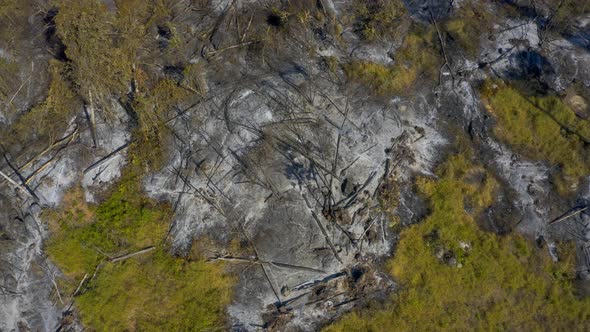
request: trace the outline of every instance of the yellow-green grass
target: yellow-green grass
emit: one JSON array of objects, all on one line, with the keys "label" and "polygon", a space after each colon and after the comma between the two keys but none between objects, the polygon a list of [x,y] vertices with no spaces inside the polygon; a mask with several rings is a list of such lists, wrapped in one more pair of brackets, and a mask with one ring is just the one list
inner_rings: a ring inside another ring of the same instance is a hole
[{"label": "yellow-green grass", "polygon": [[[549,327],[555,330],[587,330],[590,326],[590,299],[577,299],[572,282],[574,269],[574,251],[572,246],[561,245],[560,262],[553,263],[546,252],[536,249],[528,240],[517,234],[502,236],[480,230],[475,221],[476,216],[493,202],[497,183],[485,169],[473,164],[467,155],[452,155],[437,171],[438,179],[420,178],[417,182],[417,189],[428,199],[431,213],[425,220],[402,231],[393,259],[387,265],[387,269],[399,283],[400,288],[386,305],[373,305],[369,309],[357,310],[324,330],[329,331],[421,331],[451,330],[455,331],[478,330],[544,330]],[[456,265],[446,263],[434,254],[441,249],[453,251],[457,261]]]},{"label": "yellow-green grass", "polygon": [[[234,279],[220,263],[208,263],[196,255],[186,258],[172,256],[165,240],[172,214],[170,206],[147,198],[141,189],[142,163],[131,160],[120,181],[107,195],[102,203],[95,205],[84,203],[82,189],[74,190],[67,195],[61,209],[48,212],[45,217],[50,221],[51,236],[45,247],[50,259],[64,272],[64,278],[58,281],[62,296],[67,301],[84,278],[87,283],[80,289],[84,291],[73,299],[83,324],[90,330],[105,331],[182,331],[224,330],[225,309],[230,301]],[[153,250],[115,263],[111,258],[138,251],[154,245]],[[131,155],[136,155],[131,147]]]},{"label": "yellow-green grass", "polygon": [[439,61],[432,43],[433,32],[429,30],[422,33],[417,33],[409,34],[405,39],[401,47],[396,51],[394,64],[389,66],[368,61],[354,61],[344,66],[345,73],[350,80],[361,82],[370,87],[377,95],[386,96],[398,94],[404,94],[408,91],[410,91],[420,77],[431,79],[436,78],[437,68]]},{"label": "yellow-green grass", "polygon": [[521,94],[518,90],[499,82],[487,82],[482,91],[483,99],[487,109],[493,115],[497,122],[493,131],[498,138],[512,147],[517,152],[531,159],[548,162],[551,167],[555,169],[553,180],[558,191],[563,194],[574,191],[577,187],[580,177],[590,175],[590,153],[583,143],[590,141],[590,122],[580,118],[564,103],[557,96],[537,97],[531,97]]},{"label": "yellow-green grass", "polygon": [[379,1],[355,1],[353,7],[354,19],[356,27],[362,38],[368,41],[373,41],[382,38],[395,38],[402,24],[402,19],[406,16],[407,12],[406,8],[401,0]]},{"label": "yellow-green grass", "polygon": [[449,20],[442,25],[442,26],[455,42],[458,45],[470,56],[475,57],[479,49],[481,37],[490,32],[493,20],[492,15],[486,5],[482,2],[474,0],[464,2],[459,10],[451,16]]}]

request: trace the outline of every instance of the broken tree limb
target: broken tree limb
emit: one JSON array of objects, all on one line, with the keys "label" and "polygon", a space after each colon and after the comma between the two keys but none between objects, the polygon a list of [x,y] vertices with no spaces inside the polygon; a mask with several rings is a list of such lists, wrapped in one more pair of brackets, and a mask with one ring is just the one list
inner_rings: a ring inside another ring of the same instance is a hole
[{"label": "broken tree limb", "polygon": [[58,298],[61,304],[64,305],[64,303],[62,299],[61,294],[59,290],[59,288],[53,277],[52,276],[51,280],[54,287],[58,296]]},{"label": "broken tree limb", "polygon": [[[260,264],[261,268],[266,279],[277,300],[277,301],[280,305],[282,302],[278,292],[275,287],[268,273],[264,264]],[[260,255],[259,257],[258,251],[248,235],[247,234],[243,224],[240,224],[240,227],[243,234],[252,248],[254,252],[256,260],[257,259],[259,259]]]},{"label": "broken tree limb", "polygon": [[153,250],[157,248],[155,246],[151,246],[149,247],[148,247],[132,253],[110,259],[111,262],[114,263],[125,260],[138,255],[144,254]]},{"label": "broken tree limb", "polygon": [[79,127],[75,126],[73,131],[70,133],[51,144],[46,148],[28,161],[23,165],[18,167],[18,170],[21,171],[29,167],[40,159],[46,154],[55,148],[61,145],[67,146],[69,144],[75,139],[79,131]]},{"label": "broken tree limb", "polygon": [[451,76],[453,81],[454,86],[455,78],[446,53],[444,42],[439,29],[438,26],[437,22],[434,17],[431,10],[430,12],[431,20],[436,29],[437,35],[441,48],[443,56],[443,57],[445,61],[440,68],[439,82],[439,86],[441,84],[442,68],[447,67]]},{"label": "broken tree limb", "polygon": [[34,198],[28,191],[1,171],[0,170],[0,175],[14,187],[17,189],[18,189],[27,195],[32,198]]},{"label": "broken tree limb", "polygon": [[91,90],[89,93],[89,102],[84,105],[84,109],[91,133],[91,135],[93,142],[93,148],[97,147],[96,125],[95,113],[93,103],[93,98]]},{"label": "broken tree limb", "polygon": [[579,207],[575,208],[556,218],[550,221],[549,221],[548,225],[551,225],[559,222],[564,221],[570,218],[583,212],[589,208],[589,206],[584,206],[586,207]]},{"label": "broken tree limb", "polygon": [[225,256],[219,256],[211,258],[207,260],[208,262],[217,261],[225,261],[239,263],[244,263],[265,264],[272,265],[278,267],[309,272],[322,273],[322,274],[326,273],[324,270],[303,266],[284,263],[272,261],[268,261],[262,260],[258,258],[252,258],[236,257],[227,255]]},{"label": "broken tree limb", "polygon": [[116,154],[129,146],[130,142],[126,142],[108,154],[92,164],[85,169],[84,168],[83,174],[85,174],[99,165],[100,165],[116,155]]},{"label": "broken tree limb", "polygon": [[343,264],[343,262],[340,257],[337,251],[325,229],[319,218],[316,213],[312,210],[308,200],[305,195],[302,195],[304,199],[306,204],[310,210],[310,212],[313,218],[320,230],[325,239],[326,242],[332,251],[336,259],[342,264]]},{"label": "broken tree limb", "polygon": [[27,177],[25,180],[25,184],[28,185],[29,185],[32,180],[33,180],[35,176],[41,172],[54,162],[60,158],[54,158],[57,156],[53,156],[52,158],[45,162],[45,163],[35,170],[29,175]]},{"label": "broken tree limb", "polygon": [[83,278],[74,292],[73,292],[71,297],[75,297],[79,292],[87,278],[88,278],[88,274],[86,273]]},{"label": "broken tree limb", "polygon": [[341,271],[329,275],[321,279],[311,280],[298,284],[290,288],[291,291],[297,291],[313,287],[319,284],[321,284],[329,282],[329,281],[337,279],[347,275],[347,271]]},{"label": "broken tree limb", "polygon": [[19,179],[21,183],[19,184],[17,183],[5,174],[0,172],[0,176],[1,174],[7,181],[11,182],[11,184],[15,185],[29,196],[34,199],[38,201],[39,199],[32,189],[26,184],[26,180],[25,179],[20,173],[12,164],[7,157],[5,153],[4,152],[3,156],[7,164],[11,169],[17,176]]},{"label": "broken tree limb", "polygon": [[373,219],[369,225],[365,230],[362,235],[362,236],[356,241],[361,243],[361,250],[362,248],[362,242],[369,231],[373,225],[374,225],[378,218],[373,218]]},{"label": "broken tree limb", "polygon": [[256,43],[259,41],[247,41],[249,42],[244,42],[234,45],[226,47],[213,51],[208,51],[210,52],[205,51],[204,54],[207,58],[221,53],[227,50],[238,48]]}]

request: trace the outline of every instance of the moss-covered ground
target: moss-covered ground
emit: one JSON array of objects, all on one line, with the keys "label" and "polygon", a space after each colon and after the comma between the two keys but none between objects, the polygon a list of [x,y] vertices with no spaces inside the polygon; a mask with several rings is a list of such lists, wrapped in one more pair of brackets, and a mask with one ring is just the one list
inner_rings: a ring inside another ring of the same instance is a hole
[{"label": "moss-covered ground", "polygon": [[[573,247],[563,243],[560,248],[561,262],[553,263],[547,253],[538,249],[528,240],[517,234],[501,236],[481,230],[476,223],[477,215],[491,205],[498,185],[492,176],[482,167],[473,163],[469,150],[452,156],[438,168],[437,179],[419,178],[416,183],[418,191],[429,201],[430,214],[425,220],[402,231],[393,259],[386,265],[389,271],[399,283],[400,288],[389,303],[353,312],[325,330],[327,331],[376,331],[501,330],[539,331],[548,329],[555,330],[580,331],[590,329],[590,299],[577,299],[573,284]],[[453,257],[455,262],[449,263],[448,257]]]}]

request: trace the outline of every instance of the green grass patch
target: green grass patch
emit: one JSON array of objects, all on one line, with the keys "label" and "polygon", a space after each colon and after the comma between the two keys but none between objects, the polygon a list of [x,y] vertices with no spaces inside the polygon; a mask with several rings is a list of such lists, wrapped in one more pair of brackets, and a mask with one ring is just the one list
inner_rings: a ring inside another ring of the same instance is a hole
[{"label": "green grass patch", "polygon": [[355,1],[352,6],[354,23],[353,24],[355,30],[365,41],[373,41],[384,38],[397,38],[402,24],[402,19],[407,15],[407,11],[402,1],[398,0],[389,1],[383,0],[364,0],[362,1]]},{"label": "green grass patch", "polygon": [[490,32],[492,28],[492,16],[489,9],[479,1],[467,1],[462,3],[460,9],[443,25],[446,31],[455,43],[461,47],[469,56],[473,57],[477,56],[481,38]]},{"label": "green grass patch", "polygon": [[367,61],[354,61],[344,66],[345,72],[349,80],[359,81],[371,87],[377,95],[386,96],[405,93],[411,90],[419,78],[434,79],[438,72],[439,58],[433,43],[434,33],[431,29],[420,32],[409,34],[405,39],[402,45],[395,53],[395,61],[393,65],[389,66]]},{"label": "green grass patch", "polygon": [[[58,283],[63,297],[68,299],[86,275],[91,278],[95,270],[99,272],[83,288],[83,292],[74,298],[75,307],[79,312],[82,323],[91,330],[104,331],[189,331],[224,330],[225,307],[229,304],[234,278],[225,271],[223,264],[209,263],[194,255],[188,258],[174,257],[168,253],[168,246],[164,241],[172,217],[171,206],[146,197],[142,191],[140,183],[144,168],[142,162],[135,160],[137,146],[133,145],[129,152],[131,160],[120,181],[106,196],[102,203],[95,205],[85,203],[81,188],[72,191],[65,197],[62,209],[47,212],[46,219],[50,220],[51,237],[46,244],[46,251],[52,261],[63,271],[65,278]],[[148,246],[155,246],[155,250],[115,263],[109,259],[137,251]]]},{"label": "green grass patch", "polygon": [[77,298],[76,302],[85,325],[103,331],[127,330],[132,331],[185,331],[224,330],[225,306],[230,303],[232,278],[225,274],[221,265],[208,263],[202,260],[188,261],[182,258],[172,257],[162,249],[157,249],[155,252],[120,263],[109,263],[104,266],[89,290]]},{"label": "green grass patch", "polygon": [[564,103],[557,96],[537,97],[525,96],[515,89],[501,83],[495,83],[487,82],[482,91],[485,105],[497,121],[494,132],[497,137],[514,148],[518,153],[535,160],[546,161],[557,170],[553,176],[555,185],[558,191],[563,194],[576,190],[580,177],[590,174],[590,156],[588,150],[584,145],[584,141],[590,141],[590,122],[579,117]]},{"label": "green grass patch", "polygon": [[[386,331],[485,330],[544,330],[549,326],[557,330],[584,330],[589,327],[590,311],[590,299],[579,300],[574,293],[573,282],[574,247],[566,245],[561,246],[561,262],[553,263],[546,253],[538,251],[528,240],[517,234],[502,236],[480,230],[475,221],[476,216],[492,204],[497,184],[493,177],[483,168],[473,164],[468,152],[451,156],[437,171],[438,179],[420,178],[417,182],[417,189],[428,199],[431,213],[424,221],[403,230],[394,257],[387,266],[391,274],[399,281],[401,288],[387,305],[353,312],[331,326],[327,327],[325,331]],[[435,254],[441,250],[454,256],[457,264],[449,264]]]}]

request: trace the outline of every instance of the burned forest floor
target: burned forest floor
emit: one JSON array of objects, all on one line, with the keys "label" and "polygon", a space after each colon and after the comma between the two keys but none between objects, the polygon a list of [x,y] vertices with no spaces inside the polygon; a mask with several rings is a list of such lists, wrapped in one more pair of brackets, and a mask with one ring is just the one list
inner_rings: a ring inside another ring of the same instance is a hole
[{"label": "burned forest floor", "polygon": [[590,330],[590,0],[402,0],[261,0],[0,0],[0,331],[318,331],[499,330]]}]

